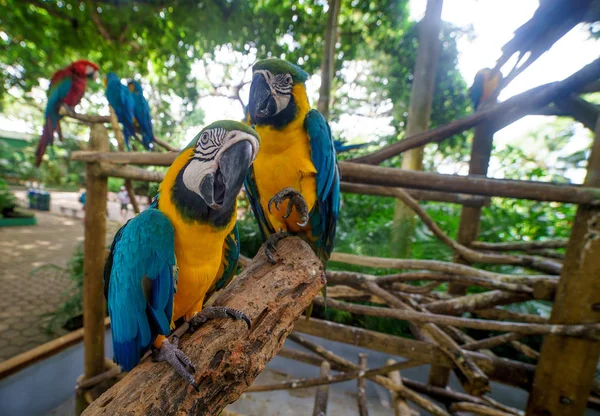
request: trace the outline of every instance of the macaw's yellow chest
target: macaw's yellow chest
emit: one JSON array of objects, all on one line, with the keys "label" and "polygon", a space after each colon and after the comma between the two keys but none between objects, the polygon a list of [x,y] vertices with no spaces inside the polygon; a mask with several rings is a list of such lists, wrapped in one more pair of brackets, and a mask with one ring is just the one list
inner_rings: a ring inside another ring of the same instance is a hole
[{"label": "macaw's yellow chest", "polygon": [[177,290],[174,297],[173,321],[183,317],[188,319],[201,310],[206,293],[218,278],[223,257],[223,250],[225,238],[230,234],[235,225],[236,218],[234,214],[230,222],[224,227],[219,227],[183,219],[171,199],[170,190],[171,188],[169,171],[161,187],[161,193],[159,201],[159,210],[167,216],[174,228],[175,240],[175,253],[178,269],[178,277]]},{"label": "macaw's yellow chest", "polygon": [[267,126],[259,126],[255,127],[261,138],[261,146],[253,166],[257,189],[260,197],[260,203],[263,210],[276,231],[283,230],[294,232],[299,232],[300,228],[297,224],[300,218],[295,208],[287,219],[282,218],[286,212],[288,200],[281,204],[278,211],[273,204],[271,214],[267,208],[269,200],[284,188],[291,187],[301,193],[305,200],[310,211],[316,202],[316,170],[311,160],[310,153],[310,142],[307,134],[302,125],[292,124],[285,129],[277,130]]}]

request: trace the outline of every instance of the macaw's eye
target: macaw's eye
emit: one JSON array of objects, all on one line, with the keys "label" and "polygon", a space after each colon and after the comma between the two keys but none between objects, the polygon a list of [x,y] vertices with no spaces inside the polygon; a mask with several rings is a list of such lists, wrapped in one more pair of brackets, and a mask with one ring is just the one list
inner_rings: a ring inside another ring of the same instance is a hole
[{"label": "macaw's eye", "polygon": [[291,85],[293,83],[293,79],[291,75],[290,74],[286,74],[286,76],[285,80],[286,84]]}]

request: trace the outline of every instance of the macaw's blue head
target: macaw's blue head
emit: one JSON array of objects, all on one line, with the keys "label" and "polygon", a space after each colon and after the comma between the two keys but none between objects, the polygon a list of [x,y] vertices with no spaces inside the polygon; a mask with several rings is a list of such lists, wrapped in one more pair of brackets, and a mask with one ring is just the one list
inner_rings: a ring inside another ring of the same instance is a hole
[{"label": "macaw's blue head", "polygon": [[134,80],[130,80],[128,83],[128,87],[131,92],[133,93],[137,93],[142,94],[143,90],[141,85],[138,81]]},{"label": "macaw's blue head", "polygon": [[[272,125],[276,127],[283,127],[293,120],[296,114],[297,106],[293,92],[295,86],[304,84],[309,75],[299,67],[284,60],[272,58],[256,62],[253,68],[253,75],[250,92],[248,110],[252,124],[259,125]],[[307,101],[305,90],[302,99]]]},{"label": "macaw's blue head", "polygon": [[200,217],[208,219],[220,226],[218,219],[227,220],[230,216],[248,170],[257,155],[259,147],[259,137],[255,130],[240,122],[224,120],[215,122],[205,127],[188,145],[181,153],[180,157],[187,158],[185,164],[179,173],[173,191],[173,198],[183,211],[190,211],[190,217]]},{"label": "macaw's blue head", "polygon": [[105,87],[110,83],[115,81],[119,83],[120,83],[120,78],[113,72],[108,72],[104,78],[103,81]]}]

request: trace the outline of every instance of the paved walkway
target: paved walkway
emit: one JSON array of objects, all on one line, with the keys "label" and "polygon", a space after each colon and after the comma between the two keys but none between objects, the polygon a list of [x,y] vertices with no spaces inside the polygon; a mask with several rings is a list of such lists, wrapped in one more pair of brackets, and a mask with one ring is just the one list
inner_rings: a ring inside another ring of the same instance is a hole
[{"label": "paved walkway", "polygon": [[[31,349],[60,335],[62,333],[49,334],[45,327],[50,318],[49,313],[56,311],[65,300],[69,291],[73,289],[73,284],[69,279],[65,269],[77,245],[83,243],[83,223],[81,219],[64,217],[45,212],[36,211],[37,225],[33,226],[0,228],[0,304],[4,306],[0,310],[0,361]],[[110,220],[107,239],[112,237],[120,225]]]}]

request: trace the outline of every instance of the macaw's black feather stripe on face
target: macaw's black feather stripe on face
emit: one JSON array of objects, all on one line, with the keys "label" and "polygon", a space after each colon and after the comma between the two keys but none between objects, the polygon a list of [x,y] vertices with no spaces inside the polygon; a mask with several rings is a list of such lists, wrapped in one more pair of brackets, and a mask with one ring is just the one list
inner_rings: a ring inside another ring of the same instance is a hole
[{"label": "macaw's black feather stripe on face", "polygon": [[203,132],[197,140],[195,152],[195,158],[199,160],[212,160],[220,150],[227,134],[226,130],[222,128],[213,128]]}]

